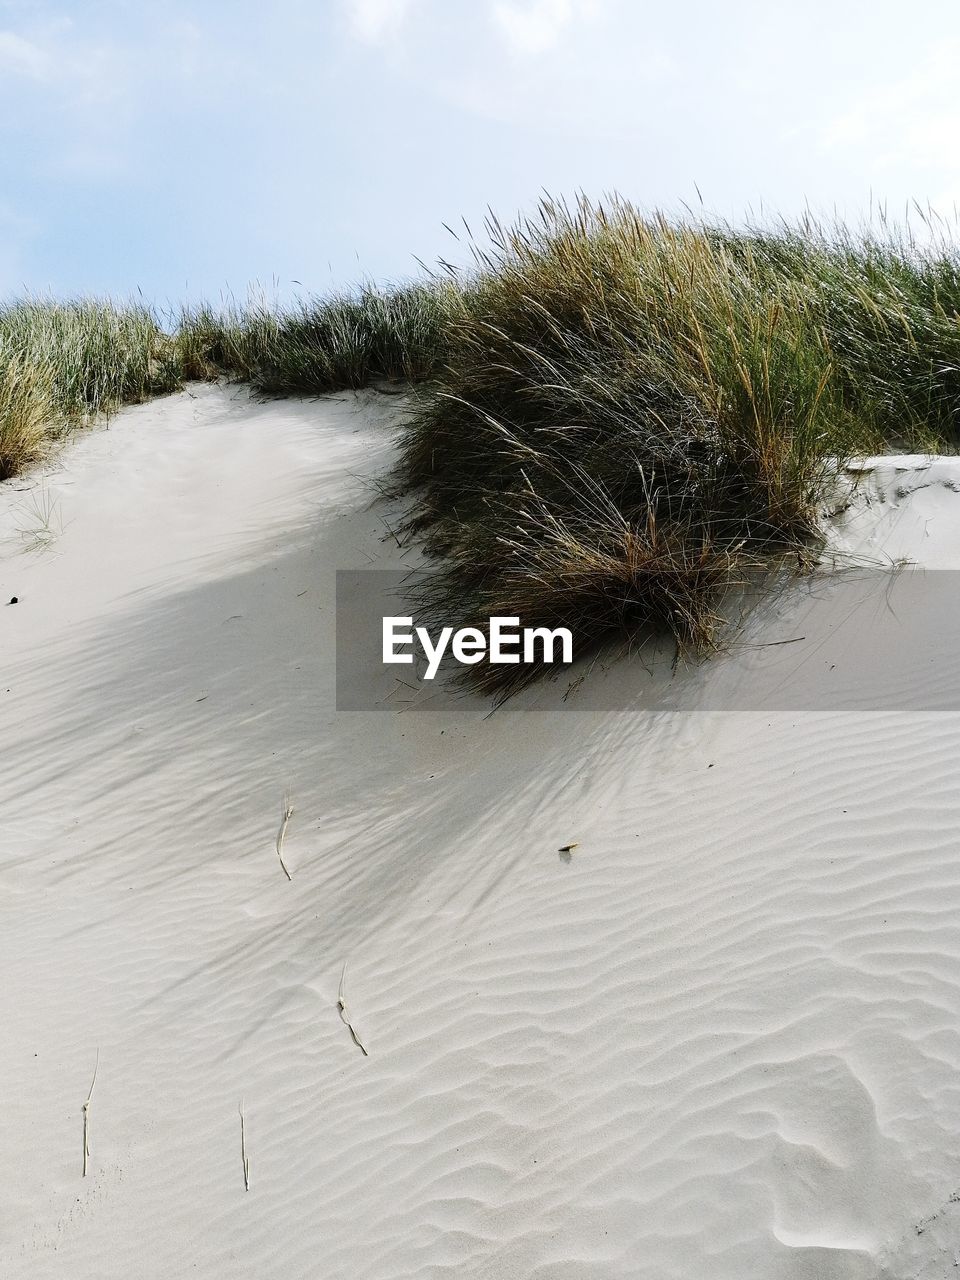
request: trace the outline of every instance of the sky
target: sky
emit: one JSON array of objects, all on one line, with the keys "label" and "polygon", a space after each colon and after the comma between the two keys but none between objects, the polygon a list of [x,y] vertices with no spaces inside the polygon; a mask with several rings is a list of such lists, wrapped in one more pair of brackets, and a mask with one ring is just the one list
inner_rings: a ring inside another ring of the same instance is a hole
[{"label": "sky", "polygon": [[898,215],[914,200],[951,216],[960,199],[960,8],[954,0],[843,2],[580,0],[219,0],[190,4],[175,0],[0,0],[0,293],[141,295],[161,306],[247,294],[250,287],[289,296],[408,279],[440,257],[462,259],[464,248],[445,227],[469,225],[479,238],[487,208],[506,221],[533,209],[542,191],[565,196],[618,192],[642,207],[681,215],[685,206],[730,219],[836,211],[856,222],[883,204]]}]

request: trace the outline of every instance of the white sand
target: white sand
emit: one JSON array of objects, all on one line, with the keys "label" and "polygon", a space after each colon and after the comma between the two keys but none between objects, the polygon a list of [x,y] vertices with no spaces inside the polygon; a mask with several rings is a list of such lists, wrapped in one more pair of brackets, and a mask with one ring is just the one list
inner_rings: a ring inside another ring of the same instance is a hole
[{"label": "white sand", "polygon": [[[526,700],[549,710],[498,712],[462,701],[444,713],[334,711],[333,569],[398,562],[366,480],[386,467],[394,402],[374,396],[256,405],[242,392],[205,388],[135,409],[70,444],[41,487],[37,476],[0,486],[0,602],[0,685],[0,1276],[100,1280],[250,1277],[259,1280],[863,1280],[953,1276],[960,1236],[960,719],[954,711],[856,710],[856,643],[844,686],[855,709],[758,711],[707,710],[708,693],[776,661],[783,677],[830,664],[804,645],[742,652],[687,679],[691,707],[681,712],[571,710],[553,685]],[[886,461],[868,477],[839,537],[856,550],[960,568],[960,462]],[[952,675],[914,633],[901,655],[932,702]],[[90,1173],[82,1178],[82,1113],[100,1053],[89,1112]],[[38,508],[54,502],[53,539],[37,548]],[[283,842],[284,876],[275,847],[285,791],[295,807]],[[344,962],[344,1001],[366,1057],[337,1011]],[[242,1098],[250,1186],[245,1192],[239,1107]],[[901,625],[889,612],[856,635]]]}]

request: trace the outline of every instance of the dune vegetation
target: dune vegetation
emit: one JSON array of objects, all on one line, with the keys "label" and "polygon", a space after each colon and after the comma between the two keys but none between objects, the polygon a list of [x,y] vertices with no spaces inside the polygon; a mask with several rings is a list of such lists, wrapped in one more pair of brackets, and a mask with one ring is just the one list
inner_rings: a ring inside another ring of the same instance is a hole
[{"label": "dune vegetation", "polygon": [[[302,301],[293,306],[193,307],[166,319],[144,305],[28,300],[0,309],[0,479],[36,462],[49,441],[98,414],[177,388],[188,379],[233,377],[269,394],[318,394],[390,380],[419,386],[401,441],[395,488],[409,499],[408,534],[420,539],[437,564],[420,603],[427,620],[477,626],[492,614],[520,617],[522,626],[570,626],[582,651],[598,642],[655,627],[671,633],[681,651],[703,652],[717,642],[720,600],[729,586],[776,564],[807,565],[837,464],[856,452],[954,449],[960,422],[960,252],[949,234],[927,222],[922,237],[888,224],[867,232],[813,222],[741,228],[648,216],[617,199],[605,205],[543,201],[536,215],[508,228],[491,219],[469,267],[444,266],[415,284]],[[469,669],[472,681],[502,695],[535,672],[483,665]]]},{"label": "dune vegetation", "polygon": [[68,302],[29,298],[0,307],[0,480],[37,461],[47,443],[71,428],[124,405],[176,388],[179,380],[170,339],[149,307],[141,305],[119,306],[106,301],[84,300]]},{"label": "dune vegetation", "polygon": [[[399,486],[415,498],[410,523],[439,564],[421,599],[426,619],[478,626],[491,615],[519,616],[524,626],[570,626],[580,653],[614,635],[631,637],[651,626],[671,633],[680,652],[708,652],[722,630],[719,606],[726,589],[781,564],[803,570],[816,543],[822,507],[842,459],[855,452],[953,447],[960,409],[960,255],[943,237],[918,244],[890,227],[876,237],[813,224],[764,230],[672,224],[617,202],[606,208],[543,203],[537,217],[507,229],[493,221],[473,272],[457,274],[446,328],[447,354],[405,432]],[[477,666],[467,678],[501,694],[535,675],[530,668]]]}]

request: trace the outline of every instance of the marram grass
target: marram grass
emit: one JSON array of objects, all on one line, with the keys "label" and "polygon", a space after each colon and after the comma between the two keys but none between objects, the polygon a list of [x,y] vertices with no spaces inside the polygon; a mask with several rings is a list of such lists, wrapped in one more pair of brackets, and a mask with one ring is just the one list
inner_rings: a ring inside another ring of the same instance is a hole
[{"label": "marram grass", "polygon": [[[774,564],[808,564],[824,501],[842,459],[854,452],[955,445],[960,407],[960,278],[956,248],[942,238],[922,247],[887,228],[878,239],[813,224],[762,232],[669,223],[616,200],[606,207],[545,201],[536,216],[508,229],[493,220],[471,271],[450,271],[457,295],[447,324],[445,358],[403,435],[398,487],[414,498],[408,529],[423,539],[439,566],[420,599],[428,621],[481,627],[491,615],[519,616],[521,627],[569,626],[581,653],[614,636],[631,637],[651,627],[671,633],[681,652],[704,652],[717,643],[723,593]],[[481,665],[467,669],[466,679],[501,695],[537,674],[528,668]]]},{"label": "marram grass", "polygon": [[[477,625],[493,614],[519,616],[522,626],[570,626],[582,649],[653,627],[670,632],[681,651],[704,652],[717,642],[724,590],[776,563],[806,564],[837,464],[853,453],[891,449],[953,449],[960,429],[960,250],[945,228],[928,218],[920,238],[888,224],[871,233],[812,221],[746,229],[652,217],[615,198],[605,205],[544,201],[534,216],[508,228],[492,219],[468,269],[445,266],[415,284],[301,301],[293,306],[195,307],[164,319],[145,306],[31,299],[0,308],[0,478],[34,463],[52,438],[116,407],[175,389],[188,379],[231,377],[271,394],[316,394],[388,381],[421,385],[401,441],[395,488],[409,499],[408,531],[433,555],[436,568],[421,602],[424,617],[453,625]],[[481,665],[467,671],[478,686],[504,695],[535,672]]]},{"label": "marram grass", "polygon": [[179,380],[174,344],[148,307],[120,306],[107,301],[89,300],[66,302],[28,298],[0,308],[0,479],[16,473],[40,458],[47,444],[72,426],[81,425],[124,404],[140,401],[178,386]]}]

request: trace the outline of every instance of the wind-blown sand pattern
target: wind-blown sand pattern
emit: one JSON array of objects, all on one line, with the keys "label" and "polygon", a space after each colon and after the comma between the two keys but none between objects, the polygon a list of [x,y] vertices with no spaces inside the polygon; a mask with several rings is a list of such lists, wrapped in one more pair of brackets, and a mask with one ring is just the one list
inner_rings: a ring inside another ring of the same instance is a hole
[{"label": "wind-blown sand pattern", "polygon": [[[929,1280],[953,1274],[960,1224],[960,722],[953,711],[705,711],[696,692],[724,677],[724,662],[690,674],[688,709],[578,711],[560,682],[487,719],[488,706],[461,700],[442,712],[338,713],[333,709],[334,569],[413,562],[390,538],[368,481],[389,463],[389,428],[403,404],[371,395],[257,404],[244,392],[206,387],[131,410],[70,444],[50,473],[0,486],[0,598],[20,601],[0,609],[0,943],[4,1170],[0,1200],[0,1275],[115,1280],[244,1274],[263,1280],[695,1280]],[[960,461],[941,460],[931,472],[887,462],[870,475],[845,526],[857,549],[960,568]],[[42,550],[24,548],[22,503],[41,482],[60,506],[63,532]],[[99,1046],[95,1136],[85,1180],[78,1160],[78,1112]],[[349,996],[374,1053],[361,1055],[337,1013],[344,956]],[[297,818],[284,832],[292,883],[276,868],[277,796],[295,795]],[[932,695],[947,674],[918,651],[915,666]],[[767,651],[799,665],[801,644]],[[255,1178],[243,1188],[252,1131]]]}]

